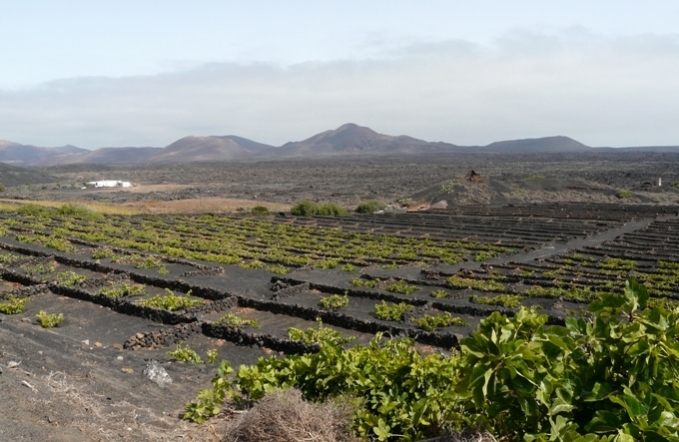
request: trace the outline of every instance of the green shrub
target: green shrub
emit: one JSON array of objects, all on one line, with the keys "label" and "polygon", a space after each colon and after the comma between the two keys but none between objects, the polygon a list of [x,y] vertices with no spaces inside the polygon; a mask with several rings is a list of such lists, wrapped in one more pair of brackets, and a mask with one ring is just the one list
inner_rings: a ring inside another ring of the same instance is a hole
[{"label": "green shrub", "polygon": [[414,306],[406,303],[388,304],[383,300],[380,304],[375,304],[374,309],[374,314],[376,318],[383,320],[400,322],[404,320],[405,314],[413,310]]},{"label": "green shrub", "polygon": [[334,216],[345,215],[349,212],[339,205],[335,203],[326,203],[320,205],[318,209],[318,215],[327,216]]},{"label": "green shrub", "polygon": [[377,212],[385,209],[386,204],[376,200],[371,200],[366,202],[359,204],[356,209],[357,213],[369,214]]},{"label": "green shrub", "polygon": [[104,259],[113,257],[115,254],[113,250],[111,248],[107,247],[100,247],[96,249],[95,249],[93,253],[92,254],[92,258],[95,259]]},{"label": "green shrub", "polygon": [[492,280],[475,279],[469,278],[465,278],[454,275],[446,279],[448,283],[455,288],[466,289],[464,288],[474,289],[482,291],[501,291],[505,289],[505,288],[502,284]]},{"label": "green shrub", "polygon": [[442,289],[437,289],[433,291],[432,291],[430,295],[431,297],[439,299],[445,298],[451,295],[446,291]]},{"label": "green shrub", "polygon": [[315,216],[318,212],[318,204],[312,201],[308,200],[304,200],[291,208],[291,214],[297,216]]},{"label": "green shrub", "polygon": [[238,264],[238,267],[244,269],[262,269],[266,267],[265,263],[261,261],[256,259],[253,259],[247,262],[242,262]]},{"label": "green shrub", "polygon": [[355,266],[350,263],[347,263],[341,267],[341,271],[348,272],[352,272],[356,270],[356,266]]},{"label": "green shrub", "polygon": [[56,275],[56,281],[58,285],[69,287],[79,284],[87,280],[87,276],[71,271],[67,271],[63,272],[58,272]]},{"label": "green shrub", "polygon": [[24,215],[36,217],[41,217],[46,218],[51,216],[54,212],[53,210],[43,206],[32,203],[22,205],[17,209],[17,213]]},{"label": "green shrub", "polygon": [[313,267],[315,268],[322,269],[333,269],[339,266],[340,262],[339,259],[330,258],[328,259],[319,260],[313,263]]},{"label": "green shrub", "polygon": [[41,326],[44,328],[51,328],[60,325],[64,320],[64,315],[60,313],[58,314],[49,314],[42,310],[35,316]]},{"label": "green shrub", "polygon": [[336,311],[341,309],[347,307],[349,303],[349,299],[348,295],[341,295],[333,294],[335,295],[326,296],[320,299],[320,304],[324,309]]},{"label": "green shrub", "polygon": [[216,349],[211,349],[207,351],[206,355],[206,359],[208,363],[213,363],[217,361],[218,357],[218,350]]},{"label": "green shrub", "polygon": [[419,290],[417,286],[410,285],[404,280],[400,280],[396,282],[385,287],[385,290],[390,292],[402,294],[409,295]]},{"label": "green shrub", "polygon": [[354,340],[355,338],[345,336],[342,332],[337,331],[328,327],[324,326],[320,318],[316,318],[317,326],[315,327],[310,327],[305,330],[303,330],[292,327],[288,328],[288,335],[290,340],[300,342],[309,345],[331,345],[340,346]]},{"label": "green shrub", "polygon": [[200,364],[203,362],[197,352],[192,349],[187,345],[177,344],[176,349],[172,351],[167,351],[166,354],[178,362],[182,363],[187,362],[194,364]]},{"label": "green shrub", "polygon": [[327,203],[321,204],[308,200],[304,200],[291,208],[291,214],[297,216],[314,216],[318,215],[325,216],[344,215],[348,213],[347,210],[334,203]]},{"label": "green shrub", "polygon": [[16,298],[14,295],[10,294],[7,297],[7,301],[0,303],[0,313],[7,315],[12,315],[24,313],[23,312],[26,304],[29,298]]},{"label": "green shrub", "polygon": [[269,213],[269,211],[267,207],[263,206],[254,206],[251,210],[251,214],[258,216],[265,215]]},{"label": "green shrub", "polygon": [[282,265],[271,265],[266,268],[267,271],[271,273],[277,274],[284,275],[290,272],[289,268]]},{"label": "green shrub", "polygon": [[470,336],[461,340],[461,349],[448,356],[433,353],[423,357],[410,339],[394,339],[383,342],[379,334],[371,344],[346,348],[327,342],[314,354],[262,358],[253,366],[243,366],[236,372],[224,361],[219,368],[211,390],[203,390],[186,408],[185,418],[200,421],[216,414],[227,396],[238,401],[257,400],[275,388],[298,388],[306,400],[321,402],[334,397],[347,396],[361,398],[354,415],[354,429],[359,436],[369,440],[409,442],[443,436],[443,429],[476,428],[490,432],[495,440],[537,442],[584,442],[679,441],[679,392],[679,309],[647,308],[648,292],[631,279],[621,295],[602,294],[590,304],[588,317],[566,318],[564,326],[546,326],[548,317],[524,307],[511,318],[496,312],[484,319]]},{"label": "green shrub", "polygon": [[373,279],[357,277],[355,277],[350,280],[351,284],[356,287],[361,288],[375,288],[381,281],[378,279]]},{"label": "green shrub", "polygon": [[247,319],[230,312],[226,314],[215,323],[218,325],[223,325],[235,328],[251,327],[257,329],[260,327],[258,321],[254,319]]},{"label": "green shrub", "polygon": [[473,303],[485,305],[500,306],[511,308],[516,308],[520,307],[523,296],[519,295],[503,294],[493,296],[471,295],[469,299]]},{"label": "green shrub", "polygon": [[102,214],[95,212],[87,207],[72,203],[66,203],[57,208],[56,213],[63,216],[80,218],[87,219],[98,219],[102,218]]},{"label": "green shrub", "polygon": [[617,192],[616,196],[620,199],[627,199],[632,197],[633,195],[630,191],[626,190],[621,190]]},{"label": "green shrub", "polygon": [[117,298],[131,296],[141,296],[147,294],[145,285],[136,284],[132,284],[127,282],[121,283],[113,283],[108,287],[103,287],[95,293],[98,295],[103,295],[107,296],[111,298]]},{"label": "green shrub", "polygon": [[165,289],[166,295],[157,295],[145,300],[140,300],[136,303],[143,306],[165,310],[172,311],[183,310],[195,307],[204,304],[203,300],[194,299],[190,298],[190,291],[185,296],[179,295],[175,295],[170,289]]},{"label": "green shrub", "polygon": [[443,314],[433,315],[426,314],[421,317],[413,319],[413,322],[420,328],[426,331],[432,331],[436,329],[455,325],[456,326],[465,326],[469,324],[461,318],[454,317],[448,312],[444,312]]}]

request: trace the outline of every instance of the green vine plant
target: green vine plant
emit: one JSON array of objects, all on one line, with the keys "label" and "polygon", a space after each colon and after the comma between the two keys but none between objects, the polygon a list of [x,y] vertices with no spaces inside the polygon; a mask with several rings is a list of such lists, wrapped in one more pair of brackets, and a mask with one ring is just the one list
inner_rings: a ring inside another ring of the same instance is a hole
[{"label": "green vine plant", "polygon": [[392,321],[401,322],[405,320],[405,315],[413,310],[414,306],[406,303],[388,304],[385,300],[380,303],[374,305],[374,314],[376,318],[387,321]]},{"label": "green vine plant", "polygon": [[97,295],[103,295],[112,298],[116,298],[147,295],[146,286],[139,284],[134,284],[127,282],[123,282],[121,283],[113,283],[109,286],[103,287],[96,292]]},{"label": "green vine plant", "polygon": [[349,303],[349,298],[347,294],[341,295],[334,294],[321,298],[319,303],[323,309],[328,310],[336,311],[341,309],[347,307]]},{"label": "green vine plant", "polygon": [[359,277],[355,277],[350,280],[350,284],[358,288],[374,288],[378,286],[381,281],[378,279],[372,279]]},{"label": "green vine plant", "polygon": [[156,295],[148,299],[136,301],[138,304],[143,306],[170,311],[184,310],[199,306],[205,303],[203,300],[190,298],[191,290],[185,295],[176,295],[169,289],[165,289],[165,295]]},{"label": "green vine plant", "polygon": [[307,400],[320,402],[347,396],[361,398],[353,415],[353,432],[365,440],[412,442],[445,436],[448,432],[471,428],[490,433],[496,440],[535,442],[586,442],[679,441],[679,309],[648,308],[649,295],[647,289],[630,279],[621,294],[600,294],[589,306],[586,317],[567,317],[564,325],[547,325],[548,317],[528,308],[520,308],[513,317],[495,312],[484,319],[470,336],[461,340],[460,349],[449,354],[419,354],[414,341],[407,339],[383,339],[379,333],[370,344],[347,347],[326,340],[317,353],[261,358],[254,364],[235,371],[224,360],[212,381],[212,388],[202,391],[186,406],[184,418],[199,422],[217,414],[226,400],[244,403],[258,400],[271,390],[279,388],[297,388]]},{"label": "green vine plant", "polygon": [[521,306],[521,301],[525,298],[521,295],[503,294],[493,296],[486,296],[473,294],[468,299],[473,303],[484,305],[499,306],[511,308],[517,308]]},{"label": "green vine plant", "polygon": [[450,293],[445,290],[441,289],[435,289],[437,290],[433,290],[430,294],[430,296],[437,299],[441,299],[446,298],[450,296]]},{"label": "green vine plant", "polygon": [[288,329],[288,335],[290,340],[300,342],[309,345],[342,345],[353,341],[355,338],[345,336],[343,333],[323,325],[321,318],[316,318],[317,326],[308,328],[303,330],[292,327]]},{"label": "green vine plant", "polygon": [[186,362],[194,364],[200,364],[204,362],[202,360],[195,350],[191,349],[188,345],[177,344],[176,349],[165,353],[176,361],[184,363]]},{"label": "green vine plant", "polygon": [[398,280],[398,281],[385,287],[386,291],[400,294],[409,295],[419,290],[417,286],[410,285],[404,280]]},{"label": "green vine plant", "polygon": [[29,298],[16,298],[13,294],[9,294],[5,302],[0,303],[0,313],[7,315],[14,315],[23,313],[26,304]]},{"label": "green vine plant", "polygon": [[258,329],[260,326],[257,320],[244,318],[234,313],[227,313],[215,323],[218,325],[223,325],[239,329],[241,328],[248,327]]},{"label": "green vine plant", "polygon": [[71,271],[66,271],[64,272],[58,272],[56,275],[56,280],[57,284],[67,287],[71,287],[82,283],[87,280],[87,276]]},{"label": "green vine plant", "polygon": [[413,319],[413,322],[420,328],[426,331],[432,331],[440,328],[452,326],[464,326],[468,325],[464,319],[452,316],[450,312],[446,312],[436,315],[432,315],[426,314],[421,317]]},{"label": "green vine plant", "polygon": [[58,326],[63,323],[65,319],[63,313],[53,314],[48,314],[46,311],[42,310],[35,316],[39,324],[44,328],[52,328]]}]

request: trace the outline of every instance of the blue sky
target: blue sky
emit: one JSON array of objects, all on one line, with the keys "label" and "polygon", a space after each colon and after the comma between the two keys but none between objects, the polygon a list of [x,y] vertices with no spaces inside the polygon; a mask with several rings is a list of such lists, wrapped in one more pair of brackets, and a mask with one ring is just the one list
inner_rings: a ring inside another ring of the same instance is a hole
[{"label": "blue sky", "polygon": [[0,48],[3,62],[0,71],[0,139],[44,146],[71,144],[87,148],[110,146],[164,146],[183,136],[235,134],[277,146],[351,121],[391,135],[406,134],[428,140],[470,145],[512,139],[565,134],[592,146],[679,145],[678,119],[679,73],[679,1],[454,1],[346,0],[342,2],[300,1],[76,1],[0,0]]}]

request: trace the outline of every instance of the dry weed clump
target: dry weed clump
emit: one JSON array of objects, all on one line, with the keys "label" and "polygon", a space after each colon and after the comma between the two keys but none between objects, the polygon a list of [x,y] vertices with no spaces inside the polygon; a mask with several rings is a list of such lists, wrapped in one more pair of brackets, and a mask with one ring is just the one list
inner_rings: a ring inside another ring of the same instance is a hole
[{"label": "dry weed clump", "polygon": [[349,405],[329,402],[319,404],[305,401],[299,390],[291,389],[287,390],[277,390],[266,395],[251,409],[239,417],[227,430],[222,442],[297,442],[301,441],[310,442],[356,442],[350,431],[351,410]]}]

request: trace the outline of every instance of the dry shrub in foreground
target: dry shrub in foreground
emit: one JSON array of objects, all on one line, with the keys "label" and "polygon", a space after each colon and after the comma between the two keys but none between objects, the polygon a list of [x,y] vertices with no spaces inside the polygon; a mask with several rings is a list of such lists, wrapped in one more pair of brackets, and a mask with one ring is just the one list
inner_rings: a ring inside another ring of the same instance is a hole
[{"label": "dry shrub in foreground", "polygon": [[314,403],[305,401],[299,390],[290,389],[288,390],[277,390],[266,395],[251,409],[246,413],[241,415],[227,430],[223,442],[297,442],[301,441],[316,442],[351,442],[358,441],[351,434],[350,429],[351,407],[347,404],[329,402],[323,403]]}]

